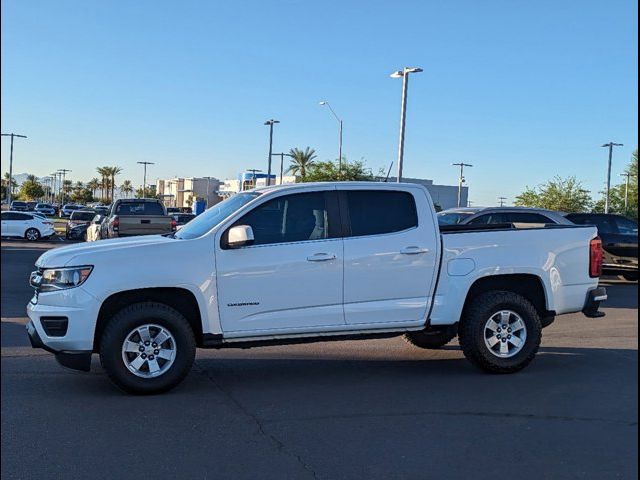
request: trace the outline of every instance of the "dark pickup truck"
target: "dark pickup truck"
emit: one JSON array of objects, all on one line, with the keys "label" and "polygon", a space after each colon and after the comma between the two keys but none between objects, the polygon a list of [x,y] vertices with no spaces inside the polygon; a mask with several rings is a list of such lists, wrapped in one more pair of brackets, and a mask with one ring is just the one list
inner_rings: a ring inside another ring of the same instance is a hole
[{"label": "dark pickup truck", "polygon": [[175,231],[176,225],[175,219],[167,214],[164,206],[158,199],[119,199],[114,202],[112,206],[108,217],[103,224],[103,229],[101,233],[102,238],[113,238],[129,236],[161,234],[166,234]]}]

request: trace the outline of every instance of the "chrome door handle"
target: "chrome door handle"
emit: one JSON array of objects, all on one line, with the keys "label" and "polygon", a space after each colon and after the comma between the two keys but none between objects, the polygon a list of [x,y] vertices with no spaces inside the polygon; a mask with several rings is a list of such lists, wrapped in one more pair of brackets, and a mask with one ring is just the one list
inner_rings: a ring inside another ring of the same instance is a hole
[{"label": "chrome door handle", "polygon": [[315,262],[328,261],[336,259],[336,255],[335,254],[323,253],[317,253],[315,254],[307,257],[307,261]]},{"label": "chrome door handle", "polygon": [[411,255],[427,253],[429,252],[429,249],[423,248],[417,247],[419,246],[411,246],[404,248],[400,253],[402,254]]}]

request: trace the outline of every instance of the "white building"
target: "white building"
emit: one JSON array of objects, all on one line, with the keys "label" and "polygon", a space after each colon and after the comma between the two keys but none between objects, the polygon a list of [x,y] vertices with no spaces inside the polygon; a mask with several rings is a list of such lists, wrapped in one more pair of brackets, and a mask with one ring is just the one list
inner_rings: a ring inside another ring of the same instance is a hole
[{"label": "white building", "polygon": [[192,206],[196,199],[207,201],[207,206],[211,206],[219,202],[221,199],[217,192],[220,191],[221,181],[213,177],[207,178],[188,177],[184,178],[160,179],[156,181],[156,192],[163,201],[165,206],[176,207],[187,207]]},{"label": "white building", "polygon": [[[223,197],[227,197],[239,192],[256,187],[263,187],[267,185],[267,175],[258,173],[245,172],[238,175],[238,178],[224,180],[220,186],[218,194]],[[278,175],[272,175],[270,180],[270,185],[291,184],[297,181],[297,176],[282,176],[282,183]]]}]

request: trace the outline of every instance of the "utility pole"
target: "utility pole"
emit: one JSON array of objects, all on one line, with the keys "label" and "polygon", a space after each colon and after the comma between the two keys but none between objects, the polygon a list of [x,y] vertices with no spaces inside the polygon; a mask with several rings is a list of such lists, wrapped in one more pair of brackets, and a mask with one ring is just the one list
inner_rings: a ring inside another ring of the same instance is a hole
[{"label": "utility pole", "polygon": [[610,143],[602,145],[603,148],[609,148],[608,162],[607,181],[606,189],[605,208],[605,213],[609,214],[610,204],[610,192],[611,180],[612,158],[613,146],[623,146],[623,144],[616,143],[612,142],[608,142]]},{"label": "utility pole", "polygon": [[625,172],[625,173],[619,175],[626,177],[625,190],[625,201],[624,205],[625,209],[625,214],[628,213],[629,196],[630,178],[634,175],[629,172]]},{"label": "utility pole", "polygon": [[146,199],[146,187],[147,187],[146,183],[147,169],[147,165],[153,165],[156,163],[152,162],[142,161],[138,161],[137,164],[142,164],[144,167],[143,172],[143,186],[142,197]]},{"label": "utility pole", "polygon": [[7,192],[7,201],[10,208],[12,200],[13,180],[12,172],[13,156],[13,149],[14,137],[22,138],[26,139],[26,136],[13,133],[7,134],[1,134],[1,136],[9,136],[11,140],[10,141],[10,155],[9,178],[9,182]]},{"label": "utility pole", "polygon": [[500,205],[498,206],[503,207],[504,207],[505,201],[506,199],[507,201],[507,197],[504,197],[500,196],[502,197],[498,197],[499,202],[500,200]]},{"label": "utility pole", "polygon": [[401,106],[400,131],[398,153],[398,175],[397,182],[402,182],[403,166],[404,144],[405,131],[407,98],[409,74],[414,73],[418,73],[424,71],[420,68],[414,67],[413,68],[405,67],[403,70],[397,71],[389,75],[393,78],[402,78],[403,82]]},{"label": "utility pole", "polygon": [[460,168],[460,172],[458,190],[458,194],[457,205],[459,209],[462,205],[462,188],[464,181],[465,183],[464,172],[464,167],[473,167],[473,165],[460,162],[462,163],[453,163],[452,166],[459,166]]},{"label": "utility pole", "polygon": [[281,123],[277,120],[271,119],[264,122],[264,125],[269,125],[270,129],[269,144],[268,165],[266,185],[268,186],[270,185],[271,167],[272,158],[273,136],[273,126],[277,123]]},{"label": "utility pole", "polygon": [[280,168],[280,184],[282,184],[283,178],[283,170],[284,158],[285,156],[292,157],[293,157],[293,155],[285,153],[272,153],[272,156],[279,156],[281,157]]},{"label": "utility pole", "polygon": [[64,202],[64,189],[66,177],[66,173],[71,171],[73,170],[65,169],[59,169],[58,171],[61,175],[62,176],[61,189],[61,206]]}]

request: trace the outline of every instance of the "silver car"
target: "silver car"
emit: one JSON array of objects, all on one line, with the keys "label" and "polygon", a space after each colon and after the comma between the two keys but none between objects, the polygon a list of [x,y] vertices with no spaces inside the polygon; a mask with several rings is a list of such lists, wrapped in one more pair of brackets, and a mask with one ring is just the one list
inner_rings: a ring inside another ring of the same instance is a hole
[{"label": "silver car", "polygon": [[545,225],[549,224],[568,225],[574,224],[566,218],[562,212],[553,211],[544,209],[524,207],[474,207],[472,208],[458,208],[446,210],[438,213],[438,220],[440,225],[470,225],[503,224],[514,224],[521,227]]}]

